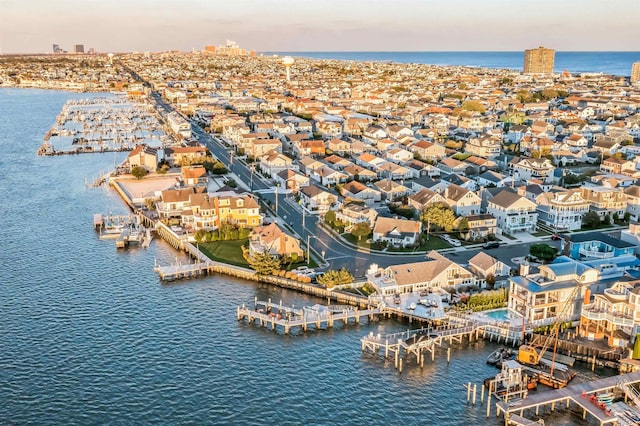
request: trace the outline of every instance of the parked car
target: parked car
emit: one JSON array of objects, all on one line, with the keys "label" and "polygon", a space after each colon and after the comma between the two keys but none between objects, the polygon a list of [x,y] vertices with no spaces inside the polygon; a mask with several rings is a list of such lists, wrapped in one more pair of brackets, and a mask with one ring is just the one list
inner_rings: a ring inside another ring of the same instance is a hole
[{"label": "parked car", "polygon": [[495,241],[493,242],[488,242],[483,245],[483,248],[486,249],[491,249],[500,247],[500,242]]},{"label": "parked car", "polygon": [[562,236],[558,234],[554,234],[551,236],[551,240],[557,241],[558,240],[562,239]]}]

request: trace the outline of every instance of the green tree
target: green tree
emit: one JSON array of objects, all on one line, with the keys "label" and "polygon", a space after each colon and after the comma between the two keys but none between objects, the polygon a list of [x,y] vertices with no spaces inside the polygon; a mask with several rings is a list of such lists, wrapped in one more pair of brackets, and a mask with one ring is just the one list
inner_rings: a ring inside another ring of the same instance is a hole
[{"label": "green tree", "polygon": [[148,172],[145,167],[140,166],[136,166],[131,169],[131,175],[132,175],[137,179],[141,179],[145,177],[148,173]]},{"label": "green tree", "polygon": [[344,267],[339,270],[329,270],[322,275],[317,278],[318,283],[329,288],[331,288],[337,285],[349,284],[353,282],[354,278],[352,274]]},{"label": "green tree", "polygon": [[368,237],[371,233],[372,231],[370,226],[368,222],[360,222],[353,226],[351,233],[352,235],[358,237],[359,242],[360,241],[362,237]]},{"label": "green tree", "polygon": [[336,221],[336,215],[335,211],[330,210],[325,213],[324,218],[325,223],[329,224],[331,227]]},{"label": "green tree", "polygon": [[452,231],[455,226],[456,217],[451,207],[444,203],[435,203],[425,208],[420,215],[420,220],[426,225],[433,229],[434,226],[437,229],[443,229],[448,232]]},{"label": "green tree", "polygon": [[274,257],[268,252],[250,254],[248,247],[242,247],[243,256],[251,268],[255,270],[258,275],[271,275],[279,271],[281,267],[281,261],[278,257]]},{"label": "green tree", "polygon": [[469,223],[467,218],[465,217],[464,217],[460,219],[458,224],[457,227],[457,231],[461,232],[465,232],[469,230]]},{"label": "green tree", "polygon": [[530,246],[530,255],[544,261],[551,261],[556,257],[557,253],[557,249],[547,244],[534,244]]},{"label": "green tree", "polygon": [[582,222],[584,227],[591,228],[596,228],[600,226],[601,222],[599,215],[596,212],[592,211],[588,211],[583,218]]}]

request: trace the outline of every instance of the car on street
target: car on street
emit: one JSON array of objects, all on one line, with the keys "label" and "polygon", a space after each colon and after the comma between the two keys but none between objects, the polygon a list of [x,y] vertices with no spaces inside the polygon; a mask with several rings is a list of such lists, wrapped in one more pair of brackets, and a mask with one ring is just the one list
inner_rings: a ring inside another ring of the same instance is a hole
[{"label": "car on street", "polygon": [[494,241],[492,242],[488,242],[483,245],[483,248],[486,249],[490,249],[499,248],[500,246],[500,242]]}]

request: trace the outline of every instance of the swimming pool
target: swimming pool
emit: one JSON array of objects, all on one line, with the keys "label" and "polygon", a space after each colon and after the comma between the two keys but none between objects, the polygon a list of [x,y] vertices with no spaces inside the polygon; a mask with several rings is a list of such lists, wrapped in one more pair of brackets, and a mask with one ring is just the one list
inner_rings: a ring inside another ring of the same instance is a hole
[{"label": "swimming pool", "polygon": [[503,308],[501,309],[493,310],[484,312],[484,315],[494,320],[502,321],[506,321],[514,318],[513,314],[509,313],[507,308]]}]

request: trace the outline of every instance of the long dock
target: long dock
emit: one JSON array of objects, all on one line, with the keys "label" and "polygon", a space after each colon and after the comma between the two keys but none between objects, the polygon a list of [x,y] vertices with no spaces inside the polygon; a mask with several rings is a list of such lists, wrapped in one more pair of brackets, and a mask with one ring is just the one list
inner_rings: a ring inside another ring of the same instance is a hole
[{"label": "long dock", "polygon": [[311,325],[316,330],[333,327],[337,323],[347,325],[351,323],[358,324],[364,317],[370,321],[377,317],[381,312],[378,308],[360,309],[356,307],[341,305],[317,305],[297,309],[280,304],[276,304],[269,301],[259,301],[255,299],[253,310],[243,305],[237,309],[237,321],[243,320],[260,325],[274,331],[281,330],[287,335],[294,328],[298,327],[303,331],[307,331]]},{"label": "long dock", "polygon": [[581,384],[571,385],[565,388],[529,395],[527,398],[508,402],[500,401],[496,403],[498,417],[502,412],[505,416],[505,425],[513,413],[519,413],[519,416],[523,416],[525,410],[535,409],[536,417],[541,407],[550,406],[551,411],[555,410],[556,404],[564,404],[567,409],[572,401],[583,410],[583,420],[588,413],[598,421],[600,425],[618,423],[618,417],[612,416],[609,410],[600,408],[590,400],[590,396],[603,392],[609,392],[616,389],[622,390],[625,396],[625,400],[632,399],[636,404],[640,401],[636,390],[629,386],[640,382],[640,372],[635,372],[601,379]]}]

